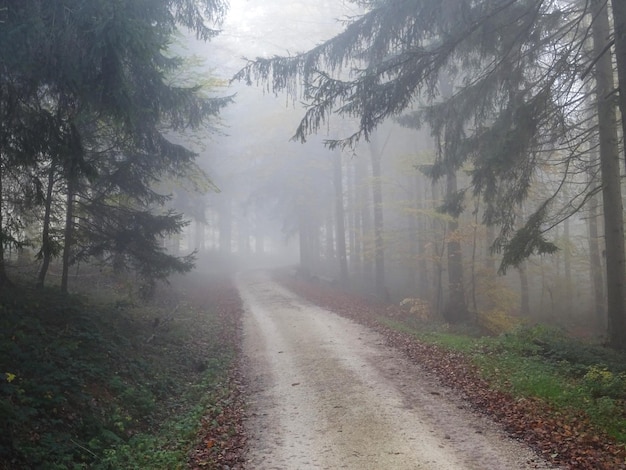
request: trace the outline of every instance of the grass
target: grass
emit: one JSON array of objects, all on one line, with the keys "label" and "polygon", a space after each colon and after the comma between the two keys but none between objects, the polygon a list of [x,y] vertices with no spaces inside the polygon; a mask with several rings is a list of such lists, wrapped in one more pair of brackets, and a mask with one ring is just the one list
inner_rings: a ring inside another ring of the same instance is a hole
[{"label": "grass", "polygon": [[478,368],[482,376],[495,388],[507,391],[517,398],[539,398],[564,414],[575,414],[582,411],[593,425],[621,443],[626,444],[626,354],[597,345],[570,338],[560,330],[541,326],[520,328],[497,337],[480,337],[467,331],[457,332],[432,328],[426,330],[394,320],[381,320],[386,326],[414,335],[421,341],[465,354]]},{"label": "grass", "polygon": [[0,416],[0,469],[18,468],[57,469],[176,469],[185,467],[188,453],[195,443],[202,416],[228,394],[227,378],[235,352],[224,318],[205,306],[188,303],[180,293],[170,290],[151,303],[139,303],[118,298],[113,291],[106,302],[75,295],[65,296],[54,290],[36,291],[19,287],[0,294]]}]

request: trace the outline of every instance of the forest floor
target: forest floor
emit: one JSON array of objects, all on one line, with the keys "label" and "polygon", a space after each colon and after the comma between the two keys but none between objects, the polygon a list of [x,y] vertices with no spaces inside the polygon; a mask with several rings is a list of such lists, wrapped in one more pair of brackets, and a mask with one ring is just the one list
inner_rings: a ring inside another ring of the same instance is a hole
[{"label": "forest floor", "polygon": [[233,374],[239,395],[224,409],[222,420],[239,433],[215,435],[215,426],[201,441],[197,454],[209,453],[215,441],[227,452],[218,457],[219,469],[382,468],[474,469],[527,468],[626,469],[624,448],[586,426],[586,419],[562,415],[538,400],[516,399],[491,387],[463,354],[419,342],[415,337],[383,325],[379,318],[390,314],[388,308],[344,293],[325,285],[282,276],[279,284],[261,272],[237,278],[237,286],[244,303],[244,322],[242,360]]}]

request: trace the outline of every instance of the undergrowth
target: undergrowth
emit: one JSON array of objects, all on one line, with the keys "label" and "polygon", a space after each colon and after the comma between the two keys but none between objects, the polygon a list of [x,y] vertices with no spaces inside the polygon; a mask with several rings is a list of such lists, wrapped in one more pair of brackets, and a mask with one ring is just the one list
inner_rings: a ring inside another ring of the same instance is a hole
[{"label": "undergrowth", "polygon": [[[519,327],[513,331],[494,337],[478,337],[446,331],[419,332],[412,327],[412,332],[422,341],[431,343],[467,354],[478,367],[481,373],[493,386],[508,392],[519,398],[540,398],[563,413],[574,415],[582,411],[593,425],[622,443],[626,443],[626,354],[598,345],[571,338],[558,329],[541,326]],[[387,325],[398,329],[398,325]]]},{"label": "undergrowth", "polygon": [[0,293],[0,462],[1,469],[165,469],[183,468],[199,427],[201,416],[218,404],[226,392],[226,379],[234,353],[230,334],[222,334],[227,327],[216,313],[191,304],[171,292],[151,303],[137,303],[124,300],[96,302],[85,297],[63,295],[55,290],[34,291],[23,287]]}]

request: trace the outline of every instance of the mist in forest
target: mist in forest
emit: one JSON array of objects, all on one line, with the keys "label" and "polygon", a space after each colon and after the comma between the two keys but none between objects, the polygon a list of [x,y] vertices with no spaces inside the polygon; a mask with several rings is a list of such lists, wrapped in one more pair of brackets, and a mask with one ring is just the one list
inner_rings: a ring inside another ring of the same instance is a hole
[{"label": "mist in forest", "polygon": [[[183,254],[197,249],[197,270],[237,270],[252,267],[291,266],[296,275],[341,286],[384,301],[425,306],[427,316],[451,321],[478,320],[486,329],[497,333],[522,323],[549,322],[584,336],[602,336],[606,326],[603,278],[604,262],[598,195],[586,196],[576,189],[587,183],[591,173],[562,174],[558,150],[534,173],[527,199],[516,207],[517,230],[550,198],[554,216],[542,221],[542,236],[558,249],[552,254],[533,255],[499,272],[503,256],[496,248],[500,227],[483,223],[487,209],[480,197],[473,197],[471,164],[435,178],[428,172],[439,157],[438,142],[427,125],[418,128],[412,115],[421,107],[419,98],[400,117],[384,120],[368,137],[348,146],[330,149],[326,141],[349,137],[359,125],[353,120],[332,116],[303,142],[291,140],[307,109],[297,93],[273,92],[271,84],[230,81],[249,59],[288,56],[308,50],[342,31],[344,21],[363,12],[351,2],[305,2],[233,0],[219,36],[207,43],[184,37],[179,46],[189,55],[199,58],[197,74],[210,74],[216,95],[234,95],[234,103],[222,111],[210,134],[187,137],[197,142],[201,165],[217,188],[204,195],[187,195],[184,203],[193,205],[192,210],[179,205],[191,222],[182,235],[168,241],[170,251]],[[446,210],[452,196],[460,194],[462,209],[457,212]],[[552,199],[555,188],[563,184],[571,186]],[[585,199],[579,210],[567,212]],[[342,73],[350,75],[349,63]]]}]

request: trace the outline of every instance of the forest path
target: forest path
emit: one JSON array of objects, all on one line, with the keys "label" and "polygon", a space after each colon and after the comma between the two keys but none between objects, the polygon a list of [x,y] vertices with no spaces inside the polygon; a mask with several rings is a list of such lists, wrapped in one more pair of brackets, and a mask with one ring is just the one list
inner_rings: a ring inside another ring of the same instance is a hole
[{"label": "forest path", "polygon": [[274,469],[408,469],[451,470],[524,469],[551,468],[524,445],[510,439],[489,420],[466,409],[461,400],[451,391],[438,385],[436,380],[417,366],[408,362],[401,352],[384,345],[384,340],[375,332],[306,301],[277,284],[265,272],[253,272],[238,275],[237,285],[244,303],[244,356],[249,395],[249,417],[245,425],[249,437],[245,468],[257,470]]}]

